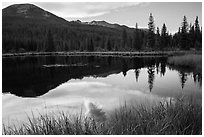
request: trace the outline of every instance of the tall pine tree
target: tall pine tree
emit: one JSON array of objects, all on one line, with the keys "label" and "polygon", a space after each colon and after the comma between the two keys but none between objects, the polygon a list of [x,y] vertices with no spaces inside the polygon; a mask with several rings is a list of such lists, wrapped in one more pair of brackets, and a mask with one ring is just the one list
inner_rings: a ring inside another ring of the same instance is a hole
[{"label": "tall pine tree", "polygon": [[161,34],[161,39],[160,50],[164,50],[167,46],[168,43],[167,38],[168,37],[167,32],[167,28],[165,24],[165,22],[162,27]]},{"label": "tall pine tree", "polygon": [[141,42],[142,40],[141,39],[140,32],[138,28],[138,24],[136,22],[136,27],[134,31],[133,40],[133,49],[136,50],[140,51],[142,47],[141,48],[142,44]]},{"label": "tall pine tree", "polygon": [[194,44],[196,49],[201,49],[202,47],[202,33],[201,33],[199,24],[198,20],[198,16],[196,16],[195,25],[195,31],[194,40]]},{"label": "tall pine tree", "polygon": [[51,52],[55,51],[55,48],[54,41],[50,28],[47,33],[47,37],[45,45],[45,49],[47,52]]},{"label": "tall pine tree", "polygon": [[188,50],[189,48],[188,37],[188,33],[187,35],[188,31],[188,24],[186,16],[184,16],[183,21],[181,27],[181,34],[180,45],[182,50]]},{"label": "tall pine tree", "polygon": [[156,37],[155,46],[158,50],[160,47],[161,42],[160,41],[160,31],[158,26],[156,32]]},{"label": "tall pine tree", "polygon": [[126,49],[127,47],[127,36],[128,38],[126,30],[123,28],[122,35],[122,49]]},{"label": "tall pine tree", "polygon": [[153,49],[155,48],[155,28],[154,19],[152,15],[152,13],[150,13],[148,27],[148,38],[147,45],[148,43],[148,48]]}]

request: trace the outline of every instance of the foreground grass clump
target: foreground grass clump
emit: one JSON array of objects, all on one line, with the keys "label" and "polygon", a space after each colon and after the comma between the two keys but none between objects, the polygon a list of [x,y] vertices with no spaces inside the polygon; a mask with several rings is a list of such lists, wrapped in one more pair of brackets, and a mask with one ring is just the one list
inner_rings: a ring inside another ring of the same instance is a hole
[{"label": "foreground grass clump", "polygon": [[171,57],[168,59],[168,63],[171,65],[182,67],[185,67],[193,69],[194,72],[201,73],[202,71],[202,55],[196,54],[185,54],[187,55],[179,56],[175,56]]},{"label": "foreground grass clump", "polygon": [[38,118],[29,119],[30,122],[28,124],[24,124],[19,128],[7,126],[3,125],[3,134],[12,134],[16,135],[33,134],[65,134],[84,135],[88,134],[103,135],[107,134],[111,135],[138,134],[146,135],[149,134],[202,134],[202,109],[201,105],[195,104],[188,104],[179,102],[174,104],[172,103],[161,103],[151,109],[147,109],[146,107],[142,106],[129,106],[125,105],[116,110],[108,116],[106,121],[102,122],[98,122],[91,118],[85,117],[81,115],[75,116],[66,115],[62,113],[57,117],[50,116],[46,115],[42,115]]}]

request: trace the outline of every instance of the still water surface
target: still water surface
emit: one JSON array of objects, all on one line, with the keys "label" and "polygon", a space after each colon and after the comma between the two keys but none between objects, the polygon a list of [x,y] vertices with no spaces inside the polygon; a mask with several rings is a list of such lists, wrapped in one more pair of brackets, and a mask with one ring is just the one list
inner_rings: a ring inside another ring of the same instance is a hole
[{"label": "still water surface", "polygon": [[2,71],[3,78],[2,82],[3,88],[2,107],[3,123],[18,123],[26,121],[27,117],[32,113],[36,116],[40,114],[48,113],[53,114],[62,110],[69,113],[77,113],[81,111],[81,108],[85,113],[87,110],[87,104],[93,103],[104,110],[107,114],[125,102],[133,104],[154,104],[155,102],[162,101],[175,100],[184,96],[189,97],[196,103],[201,103],[202,95],[201,74],[194,74],[192,70],[185,68],[180,69],[176,67],[168,65],[168,57],[137,57],[133,58],[86,56],[42,56],[34,57],[25,57],[3,58]]}]

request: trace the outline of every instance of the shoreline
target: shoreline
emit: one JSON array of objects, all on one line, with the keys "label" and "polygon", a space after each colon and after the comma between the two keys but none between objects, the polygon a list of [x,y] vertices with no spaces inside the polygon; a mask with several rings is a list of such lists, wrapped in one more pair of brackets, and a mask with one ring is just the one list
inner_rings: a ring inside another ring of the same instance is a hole
[{"label": "shoreline", "polygon": [[16,53],[4,53],[3,52],[2,57],[12,57],[29,56],[53,56],[57,55],[62,56],[116,56],[129,57],[146,56],[170,56],[175,55],[192,54],[202,54],[202,51],[158,51],[144,52],[146,51],[138,52],[125,52],[121,51],[107,52],[84,52],[74,51],[72,52],[34,52]]}]

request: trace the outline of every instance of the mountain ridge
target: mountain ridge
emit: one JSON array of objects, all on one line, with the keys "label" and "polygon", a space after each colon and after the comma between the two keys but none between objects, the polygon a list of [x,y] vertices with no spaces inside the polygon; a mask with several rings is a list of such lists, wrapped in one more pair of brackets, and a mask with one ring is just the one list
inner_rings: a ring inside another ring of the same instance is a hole
[{"label": "mountain ridge", "polygon": [[[136,30],[134,28],[130,28],[124,25],[114,24],[109,23],[105,21],[100,21],[82,22],[78,20],[76,21],[68,21],[64,19],[53,14],[52,13],[32,4],[15,4],[2,9],[2,45],[3,53],[14,52],[40,51],[44,52],[47,51],[84,51],[97,50],[101,51],[112,50],[122,50],[125,48],[121,45],[124,44],[130,46],[125,49],[130,49],[132,45],[133,34]],[[123,33],[125,33],[125,41],[122,41]],[[146,32],[140,31],[137,33],[141,33],[142,36]]]},{"label": "mountain ridge", "polygon": [[64,22],[66,21],[68,23],[72,22],[81,24],[90,25],[102,26],[105,27],[119,29],[117,28],[133,29],[125,25],[121,25],[116,23],[113,23],[113,24],[103,20],[97,20],[99,21],[93,20],[89,22],[83,22],[79,20],[73,21],[69,21],[61,17],[57,16],[50,12],[45,10],[40,7],[33,4],[26,3],[24,4],[17,4],[11,5],[7,7],[2,10],[2,16],[15,16],[19,17],[28,18],[35,19],[33,18],[42,19],[48,19],[55,18],[56,21],[56,18],[60,18]]}]

